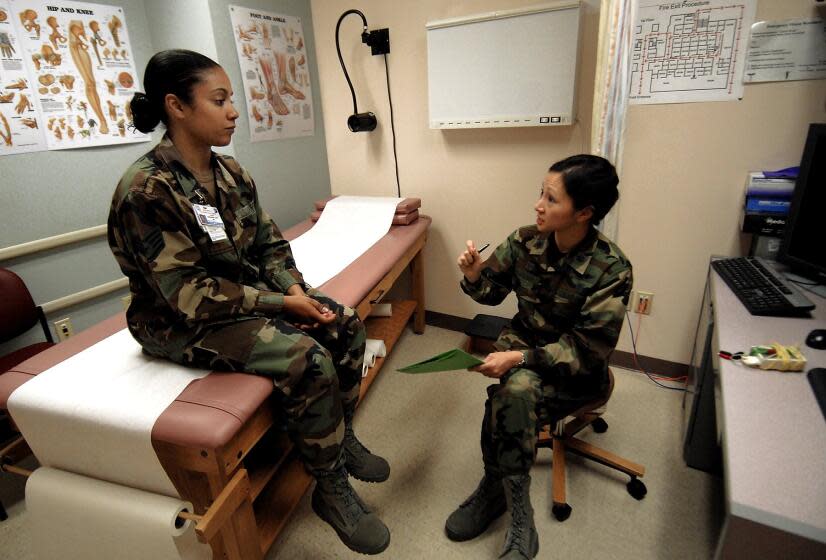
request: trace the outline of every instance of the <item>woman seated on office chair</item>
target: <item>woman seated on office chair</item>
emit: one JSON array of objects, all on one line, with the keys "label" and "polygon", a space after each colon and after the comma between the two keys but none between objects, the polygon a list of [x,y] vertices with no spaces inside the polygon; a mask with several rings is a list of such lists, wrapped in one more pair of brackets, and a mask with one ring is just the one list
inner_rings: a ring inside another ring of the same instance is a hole
[{"label": "woman seated on office chair", "polygon": [[167,50],[152,56],[144,76],[145,93],[136,93],[130,104],[136,129],[149,133],[162,121],[167,129],[161,142],[126,171],[113,196],[108,225],[109,244],[124,274],[129,278],[132,299],[127,315],[129,329],[147,353],[193,367],[255,373],[272,379],[291,438],[318,483],[312,499],[313,508],[321,518],[330,523],[347,546],[362,553],[379,553],[389,545],[389,529],[364,505],[349,483],[348,473],[359,479],[378,483],[390,476],[388,462],[364,449],[352,432],[352,417],[359,394],[366,330],[354,311],[308,287],[296,267],[289,244],[260,205],[252,177],[232,158],[213,153],[212,147],[229,145],[239,115],[232,104],[232,85],[224,70],[212,60],[193,51]]},{"label": "woman seated on office chair", "polygon": [[608,358],[618,339],[632,283],[631,264],[619,248],[595,228],[616,202],[618,180],[614,167],[602,157],[578,154],[553,164],[544,179],[535,207],[536,223],[514,231],[484,263],[472,241],[468,241],[466,249],[458,258],[458,265],[464,276],[460,284],[464,292],[481,304],[497,305],[513,290],[518,299],[518,312],[494,344],[497,351],[486,356],[483,364],[473,369],[500,382],[489,387],[482,427],[482,449],[485,473],[475,492],[448,517],[445,529],[450,540],[462,541],[481,535],[492,521],[510,509],[512,519],[501,558],[512,560],[536,557],[538,542],[529,495],[530,480],[529,471],[534,461],[537,436],[537,405],[561,399],[603,394],[608,382]]}]

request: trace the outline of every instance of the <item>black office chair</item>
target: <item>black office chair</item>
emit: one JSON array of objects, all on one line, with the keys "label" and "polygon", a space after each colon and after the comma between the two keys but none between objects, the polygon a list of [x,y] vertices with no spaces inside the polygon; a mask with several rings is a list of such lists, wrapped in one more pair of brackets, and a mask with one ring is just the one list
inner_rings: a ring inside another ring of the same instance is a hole
[{"label": "black office chair", "polygon": [[11,270],[0,268],[0,317],[0,344],[9,341],[27,332],[39,322],[45,335],[46,341],[31,344],[0,357],[0,373],[10,370],[14,366],[46,349],[54,344],[54,340],[41,307],[35,304],[30,293],[21,278]]},{"label": "black office chair", "polygon": [[[552,462],[552,513],[559,522],[564,521],[570,516],[572,509],[566,499],[565,451],[569,451],[629,475],[631,479],[627,484],[628,493],[639,501],[648,493],[644,483],[638,478],[644,475],[645,470],[643,466],[627,460],[575,437],[576,434],[589,425],[598,433],[603,433],[608,429],[608,425],[602,417],[601,409],[609,400],[614,387],[614,376],[609,368],[609,384],[604,394],[598,397],[567,402],[553,401],[553,413],[548,412],[550,407],[541,407],[539,418],[541,427],[536,447],[547,447],[553,449]],[[573,417],[569,422],[564,421],[569,417]]]},{"label": "black office chair", "polygon": [[[27,345],[0,357],[0,375],[29,358],[54,345],[54,341],[41,306],[36,305],[22,279],[16,273],[4,268],[0,268],[0,343],[10,341],[27,332],[39,322],[45,335],[46,341]],[[0,411],[0,450],[16,435],[6,411]],[[7,513],[0,502],[0,521],[7,519]]]}]

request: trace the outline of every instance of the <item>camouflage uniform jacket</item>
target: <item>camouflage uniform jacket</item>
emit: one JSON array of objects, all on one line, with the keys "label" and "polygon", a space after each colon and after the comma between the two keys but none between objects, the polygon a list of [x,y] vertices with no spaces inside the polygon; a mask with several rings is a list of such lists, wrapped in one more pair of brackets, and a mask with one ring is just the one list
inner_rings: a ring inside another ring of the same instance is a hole
[{"label": "camouflage uniform jacket", "polygon": [[558,250],[553,235],[540,233],[535,226],[525,226],[512,233],[486,262],[479,280],[475,284],[462,279],[460,287],[478,303],[493,305],[501,303],[510,291],[516,292],[518,312],[500,336],[496,346],[501,350],[525,348],[526,366],[540,373],[544,382],[576,392],[594,390],[607,380],[608,359],[618,340],[632,284],[632,268],[630,262],[615,244],[593,228],[579,244],[565,255]]},{"label": "camouflage uniform jacket", "polygon": [[[184,165],[180,155],[169,137],[165,135],[161,142],[127,170],[114,193],[108,221],[108,242],[121,269],[128,278],[133,299],[126,314],[130,331],[149,353],[176,359],[205,327],[252,317],[277,315],[283,308],[283,295],[292,284],[304,282],[292,256],[289,244],[260,204],[254,182],[247,172],[231,157],[213,154],[217,201],[213,200]],[[225,227],[226,239],[213,242],[198,221],[192,203],[216,206]]]}]

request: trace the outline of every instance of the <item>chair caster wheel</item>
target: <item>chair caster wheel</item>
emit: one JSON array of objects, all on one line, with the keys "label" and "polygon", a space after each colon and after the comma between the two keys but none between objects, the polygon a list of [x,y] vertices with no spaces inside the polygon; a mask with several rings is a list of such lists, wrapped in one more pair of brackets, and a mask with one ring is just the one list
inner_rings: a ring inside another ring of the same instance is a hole
[{"label": "chair caster wheel", "polygon": [[591,424],[592,427],[595,433],[602,433],[606,432],[608,428],[608,424],[605,420],[601,418],[596,418]]},{"label": "chair caster wheel", "polygon": [[642,500],[647,493],[647,489],[644,483],[635,477],[628,482],[627,486],[627,490],[631,496],[638,500]]},{"label": "chair caster wheel", "polygon": [[571,514],[572,509],[567,503],[560,505],[552,505],[552,512],[555,518],[560,522],[562,522],[569,518]]}]

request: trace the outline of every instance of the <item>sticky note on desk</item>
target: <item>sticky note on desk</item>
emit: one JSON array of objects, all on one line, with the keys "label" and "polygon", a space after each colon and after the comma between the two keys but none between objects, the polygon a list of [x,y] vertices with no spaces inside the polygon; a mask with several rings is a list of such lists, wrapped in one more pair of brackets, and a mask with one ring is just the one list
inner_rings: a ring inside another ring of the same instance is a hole
[{"label": "sticky note on desk", "polygon": [[398,369],[399,372],[414,374],[459,370],[467,369],[482,364],[483,361],[475,357],[460,349],[453,349],[437,355],[420,362],[409,365]]}]

